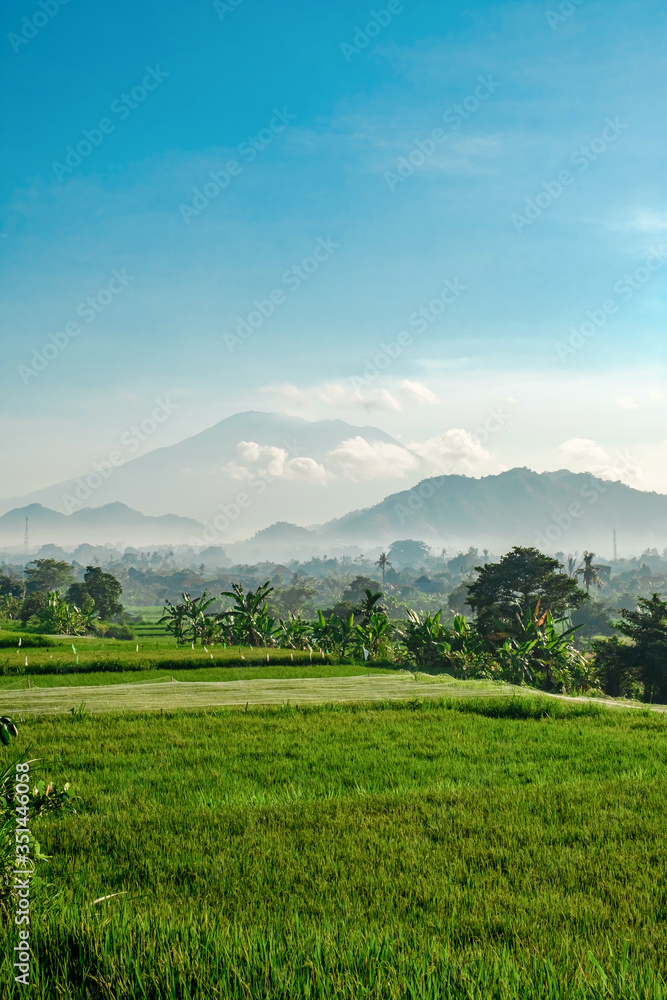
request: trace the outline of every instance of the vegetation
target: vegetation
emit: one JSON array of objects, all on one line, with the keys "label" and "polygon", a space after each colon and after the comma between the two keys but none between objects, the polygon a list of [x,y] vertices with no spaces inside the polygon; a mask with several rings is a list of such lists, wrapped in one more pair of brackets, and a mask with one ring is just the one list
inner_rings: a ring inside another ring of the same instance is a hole
[{"label": "vegetation", "polygon": [[[204,647],[217,664],[221,649],[239,650],[237,662],[248,662],[241,649],[288,652],[292,663],[296,653],[356,663],[383,662],[418,670],[446,670],[453,678],[495,680],[563,693],[598,693],[667,702],[667,621],[661,597],[641,598],[635,609],[622,609],[612,626],[623,637],[601,641],[596,628],[608,620],[608,609],[576,586],[580,576],[588,589],[599,584],[608,567],[596,566],[593,552],[584,552],[580,568],[571,560],[566,573],[562,564],[532,548],[516,547],[496,563],[485,553],[486,562],[473,568],[477,576],[461,586],[461,603],[476,613],[471,620],[461,613],[447,619],[443,610],[423,613],[404,605],[403,619],[390,618],[390,601],[372,578],[357,575],[330,610],[317,609],[311,618],[289,609],[285,618],[276,613],[276,606],[298,608],[311,592],[295,578],[278,594],[269,579],[253,588],[235,581],[217,597],[205,591],[198,597],[184,591],[181,602],[165,601],[164,612],[151,635],[170,634],[179,646]],[[121,583],[98,567],[88,566],[82,580],[69,585],[67,596],[34,588],[64,572],[68,564],[45,558],[28,567],[31,592],[22,599],[19,617],[26,627],[47,634],[75,636],[107,635],[121,641],[134,637],[122,618],[112,623],[100,621],[99,610],[118,612]],[[131,656],[118,645],[110,656],[87,657],[80,670],[157,670],[169,667],[200,668],[196,655]],[[30,663],[10,658],[0,666],[5,673],[16,674],[49,667],[34,659]],[[79,669],[79,655],[75,659],[59,657],[51,664],[53,673]],[[389,549],[398,560],[424,547],[406,540]],[[8,574],[0,578],[0,588],[20,590],[16,578]],[[376,564],[394,572],[385,552]],[[580,629],[593,642],[590,648],[576,638]],[[84,598],[81,608],[68,599],[74,597]],[[2,600],[19,600],[8,592]]]},{"label": "vegetation", "polygon": [[630,641],[608,640],[594,643],[598,668],[605,684],[605,689],[615,696],[633,694],[640,690],[644,701],[661,703],[667,700],[667,603],[656,593],[651,599],[639,598],[636,610],[622,609],[620,621],[614,627]]},{"label": "vegetation", "polygon": [[562,618],[571,610],[581,606],[585,596],[572,578],[562,572],[562,566],[557,560],[545,555],[534,548],[515,547],[498,562],[476,567],[478,578],[467,587],[468,593],[467,602],[475,614],[479,631],[484,632],[504,631],[513,635],[521,632],[527,615],[539,606],[543,614],[547,613],[556,618]]},{"label": "vegetation", "polygon": [[[35,957],[34,996],[45,998],[271,998],[398,1000],[405,997],[516,1000],[540,996],[571,1000],[664,998],[667,951],[663,919],[667,851],[662,834],[667,777],[664,716],[526,699],[387,705],[138,716],[71,716],[29,720],[20,729],[19,745],[39,743],[41,755],[58,762],[58,780],[78,789],[77,813],[58,810],[37,817],[34,831],[50,860],[44,867],[50,888],[32,932]],[[11,971],[14,927],[0,927],[4,996],[19,996]]]}]

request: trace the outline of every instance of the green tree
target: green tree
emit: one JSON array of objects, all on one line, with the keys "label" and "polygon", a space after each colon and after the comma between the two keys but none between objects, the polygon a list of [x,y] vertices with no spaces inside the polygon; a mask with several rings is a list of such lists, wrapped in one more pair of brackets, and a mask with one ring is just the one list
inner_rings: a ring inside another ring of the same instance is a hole
[{"label": "green tree", "polygon": [[373,592],[371,588],[366,588],[364,592],[364,596],[353,611],[355,619],[360,616],[361,620],[359,624],[363,627],[367,626],[373,617],[378,616],[384,616],[386,619],[386,609],[379,603],[383,596],[382,592]]},{"label": "green tree", "polygon": [[[613,644],[613,659],[621,674],[636,676],[644,688],[644,701],[667,704],[667,602],[661,599],[660,594],[654,593],[651,598],[637,597],[637,606],[634,610],[622,609],[620,620],[614,624],[615,629],[632,642],[624,645]],[[596,644],[601,662],[604,666],[604,644]]]},{"label": "green tree", "polygon": [[409,539],[393,542],[389,549],[389,557],[398,565],[402,568],[410,566],[416,568],[423,564],[430,554],[430,547],[423,542]]},{"label": "green tree", "polygon": [[24,580],[4,574],[0,574],[0,597],[6,596],[23,599],[26,589]]},{"label": "green tree", "polygon": [[22,603],[19,615],[21,623],[25,627],[30,619],[35,616],[37,617],[47,609],[49,604],[48,592],[40,590],[26,596]]},{"label": "green tree", "polygon": [[475,567],[479,577],[467,586],[469,603],[476,617],[479,631],[483,634],[500,630],[516,636],[523,630],[523,622],[539,607],[541,614],[549,613],[553,618],[562,618],[571,610],[580,606],[586,596],[573,579],[563,572],[559,562],[534,548],[516,546],[498,562]]},{"label": "green tree", "polygon": [[585,550],[582,557],[583,561],[583,565],[577,569],[575,576],[577,577],[581,576],[588,595],[591,585],[596,585],[599,590],[602,585],[602,581],[597,571],[601,567],[594,566],[592,561],[595,554]]},{"label": "green tree", "polygon": [[385,582],[385,576],[386,568],[389,567],[393,569],[393,566],[385,552],[382,552],[379,557],[375,564],[381,570],[382,574],[382,584],[384,588]]},{"label": "green tree", "polygon": [[72,567],[69,563],[50,559],[37,559],[28,564],[24,571],[26,579],[26,594],[30,595],[39,592],[49,593],[55,591],[59,592],[65,589],[74,581]]},{"label": "green tree", "polygon": [[111,573],[105,573],[100,567],[86,566],[83,583],[72,583],[67,592],[67,598],[78,606],[82,607],[87,597],[92,599],[100,619],[108,620],[121,613],[123,609],[119,601],[122,591],[122,585]]}]

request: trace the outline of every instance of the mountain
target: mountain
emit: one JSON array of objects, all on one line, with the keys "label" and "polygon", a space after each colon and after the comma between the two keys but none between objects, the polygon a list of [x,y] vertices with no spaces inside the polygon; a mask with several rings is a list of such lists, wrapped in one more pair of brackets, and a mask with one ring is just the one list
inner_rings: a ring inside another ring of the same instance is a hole
[{"label": "mountain", "polygon": [[45,544],[76,546],[81,543],[100,544],[110,543],[122,546],[143,545],[164,545],[187,544],[192,537],[198,538],[202,531],[202,525],[191,519],[170,515],[154,517],[144,515],[120,503],[112,503],[96,508],[84,508],[67,516],[34,503],[27,506],[14,509],[0,517],[0,545],[17,549],[23,544],[26,516],[28,521],[31,551]]},{"label": "mountain", "polygon": [[[620,554],[667,547],[667,495],[639,491],[623,484],[565,470],[537,473],[525,468],[518,468],[478,479],[457,475],[446,475],[425,479],[409,490],[391,494],[374,506],[356,510],[318,526],[305,527],[284,521],[275,522],[243,540],[224,545],[225,557],[233,562],[256,562],[270,560],[307,559],[313,555],[356,555],[361,549],[388,548],[394,540],[409,539],[425,541],[434,548],[465,549],[472,545],[502,553],[515,544],[534,545],[549,552],[591,549],[606,557],[611,557],[613,531],[617,531]],[[146,516],[118,502],[95,508],[85,508],[67,516],[37,504],[17,508],[0,517],[0,545],[20,548],[27,515],[32,548],[46,544],[189,545],[200,549],[211,543],[208,527],[192,519],[174,515]]]},{"label": "mountain", "polygon": [[253,411],[233,415],[212,427],[177,444],[155,450],[135,459],[131,454],[138,446],[131,432],[122,436],[120,450],[101,458],[77,477],[23,496],[0,500],[0,514],[35,502],[65,514],[118,501],[152,516],[171,513],[200,520],[207,528],[202,544],[223,544],[242,539],[276,521],[318,522],[342,515],[353,505],[375,504],[396,487],[397,477],[411,484],[429,471],[420,457],[380,429],[370,426],[358,427],[339,420],[309,421],[285,414]]},{"label": "mountain", "polygon": [[516,544],[532,545],[551,552],[593,549],[609,557],[612,553],[613,531],[617,531],[619,553],[640,552],[649,547],[664,548],[667,544],[667,496],[651,492],[643,492],[620,483],[601,480],[588,473],[573,473],[567,470],[537,473],[525,468],[515,469],[477,479],[459,475],[445,475],[424,480],[411,489],[393,494],[372,507],[351,512],[322,526],[318,533],[324,544],[388,545],[395,539],[410,538],[449,548],[466,548],[471,544],[501,552]]}]

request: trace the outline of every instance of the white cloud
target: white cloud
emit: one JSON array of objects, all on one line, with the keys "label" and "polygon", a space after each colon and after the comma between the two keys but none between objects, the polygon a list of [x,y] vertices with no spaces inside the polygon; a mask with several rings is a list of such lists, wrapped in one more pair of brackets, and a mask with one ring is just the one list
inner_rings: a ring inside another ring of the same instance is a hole
[{"label": "white cloud", "polygon": [[303,388],[290,383],[282,383],[262,387],[260,390],[263,394],[272,396],[288,403],[294,403],[304,406],[323,405],[335,408],[360,408],[366,410],[400,411],[400,404],[387,389],[378,389],[363,393],[346,383],[326,383],[308,388]]},{"label": "white cloud", "polygon": [[481,464],[491,459],[491,455],[480,443],[475,436],[463,429],[454,428],[441,435],[419,442],[410,442],[408,447],[426,461],[434,474],[449,472],[469,474],[477,470]]},{"label": "white cloud", "polygon": [[660,401],[665,398],[662,392],[655,390],[649,390],[648,395],[651,400],[656,401]]},{"label": "white cloud", "polygon": [[237,454],[240,461],[229,461],[224,469],[232,479],[244,481],[256,477],[271,479],[296,480],[322,485],[326,485],[331,478],[325,467],[312,458],[306,457],[296,457],[290,458],[287,449],[274,446],[266,446],[250,441],[242,441],[237,446]]},{"label": "white cloud", "polygon": [[416,470],[420,464],[417,457],[404,448],[389,442],[370,442],[359,435],[339,443],[327,456],[330,462],[339,466],[347,477],[353,479],[404,478],[407,473]]},{"label": "white cloud", "polygon": [[621,409],[625,410],[640,409],[639,405],[632,396],[626,395],[621,397],[616,398],[615,401],[616,405]]},{"label": "white cloud", "polygon": [[569,468],[573,471],[586,471],[603,480],[620,481],[628,485],[637,487],[644,481],[643,470],[634,457],[627,452],[623,453],[618,451],[611,454],[593,440],[576,438],[562,443],[558,449],[565,457]]},{"label": "white cloud", "polygon": [[438,396],[430,390],[422,383],[413,381],[408,379],[404,379],[399,384],[398,388],[402,395],[411,400],[423,404],[435,404],[439,402]]},{"label": "white cloud", "polygon": [[609,459],[607,452],[593,440],[580,438],[576,438],[563,442],[558,449],[565,457],[568,462],[579,463],[587,463],[590,465],[598,465],[607,463]]},{"label": "white cloud", "polygon": [[667,232],[667,212],[660,212],[652,210],[639,210],[629,222],[627,228],[634,231],[650,234],[659,234]]}]

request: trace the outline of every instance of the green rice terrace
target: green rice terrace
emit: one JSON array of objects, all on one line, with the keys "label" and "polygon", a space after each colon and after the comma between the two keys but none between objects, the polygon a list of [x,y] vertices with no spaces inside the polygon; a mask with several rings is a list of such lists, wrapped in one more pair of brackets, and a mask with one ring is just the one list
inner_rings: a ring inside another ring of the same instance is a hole
[{"label": "green rice terrace", "polygon": [[[389,622],[375,593],[348,618],[276,621],[267,613],[267,587],[236,592],[236,604],[208,616],[205,594],[132,626],[133,638],[110,638],[93,627],[68,636],[5,620],[0,631],[4,814],[0,841],[3,879],[0,900],[4,998],[27,995],[10,967],[17,934],[15,923],[13,779],[17,762],[30,761],[29,808],[34,866],[30,892],[31,995],[43,1000],[192,1000],[196,998],[392,1000],[667,999],[667,842],[663,834],[667,783],[667,718],[664,707],[666,608],[657,594],[622,614],[619,637],[578,649],[566,622],[532,604],[510,634],[499,622],[453,620],[409,613],[402,622]],[[76,609],[54,593],[41,621],[75,621]]]}]

